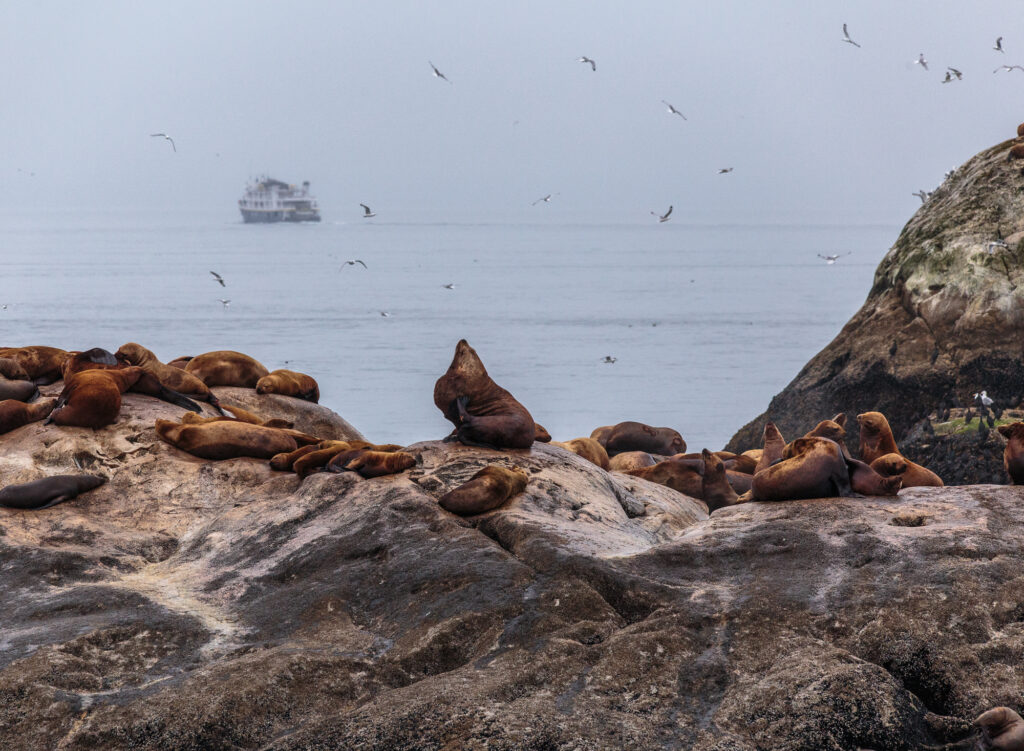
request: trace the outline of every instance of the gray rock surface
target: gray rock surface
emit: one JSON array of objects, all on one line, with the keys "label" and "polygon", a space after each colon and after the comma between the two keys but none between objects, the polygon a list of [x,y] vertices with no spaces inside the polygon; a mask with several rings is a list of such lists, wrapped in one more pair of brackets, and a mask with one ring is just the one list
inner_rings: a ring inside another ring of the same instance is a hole
[{"label": "gray rock surface", "polygon": [[[1024,508],[1021,489],[991,486],[908,490],[895,499],[837,499],[737,506],[708,515],[702,503],[636,478],[609,473],[555,446],[499,452],[433,441],[410,446],[418,466],[400,475],[364,481],[355,475],[313,475],[303,482],[251,458],[208,463],[157,441],[151,423],[180,409],[128,394],[125,419],[100,432],[32,424],[6,435],[0,469],[6,482],[69,471],[73,457],[111,480],[94,492],[43,512],[0,511],[0,748],[9,749],[672,749],[727,750],[914,749],[964,738],[968,719],[996,703],[1019,707],[1024,690]],[[463,520],[440,509],[436,499],[490,462],[520,467],[532,477],[526,491],[499,510]]]}]

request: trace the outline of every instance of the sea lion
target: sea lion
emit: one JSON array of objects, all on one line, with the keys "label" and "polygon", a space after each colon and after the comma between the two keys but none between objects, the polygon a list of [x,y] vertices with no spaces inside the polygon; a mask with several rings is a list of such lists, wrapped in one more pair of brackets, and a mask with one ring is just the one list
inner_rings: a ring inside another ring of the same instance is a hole
[{"label": "sea lion", "polygon": [[898,453],[889,453],[877,458],[870,463],[870,468],[884,477],[899,477],[902,481],[902,488],[917,487],[943,487],[944,483],[938,475],[924,467],[909,460]]},{"label": "sea lion", "polygon": [[200,425],[185,425],[171,420],[159,419],[155,422],[156,433],[161,439],[181,450],[205,459],[218,460],[245,457],[269,459],[277,454],[295,451],[297,447],[295,440],[280,430],[237,421],[222,421]]},{"label": "sea lion", "polygon": [[185,367],[185,371],[200,379],[207,387],[224,386],[232,386],[254,388],[260,379],[270,373],[264,366],[252,357],[239,352],[223,350],[209,352],[191,358]]},{"label": "sea lion", "polygon": [[1024,484],[1024,422],[1015,422],[1010,424],[998,426],[997,431],[1008,441],[1004,450],[1004,468],[1010,478],[1011,484],[1018,485]]},{"label": "sea lion", "polygon": [[528,410],[507,391],[496,384],[489,376],[481,360],[467,341],[463,339],[458,342],[452,362],[446,373],[436,381],[434,391],[434,403],[456,428],[448,440],[457,440],[464,444],[500,448],[530,448],[536,433],[536,425]]},{"label": "sea lion", "polygon": [[596,440],[603,445],[605,445],[608,436],[614,428],[614,425],[608,425],[599,427],[593,430],[590,437]]},{"label": "sea lion", "polygon": [[85,474],[86,475],[56,475],[25,483],[6,486],[0,490],[0,506],[5,508],[41,510],[71,499],[80,494],[98,487],[106,482],[106,478],[98,476]]},{"label": "sea lion", "polygon": [[[236,419],[243,422],[270,427],[286,429],[294,429],[294,422],[278,418],[265,419],[257,414],[233,405],[219,404],[222,414],[205,416],[191,413],[182,416],[182,421],[191,424],[197,424],[226,419]],[[224,414],[225,409],[229,414]]]},{"label": "sea lion", "polygon": [[1020,137],[1024,138],[1024,123],[1021,124],[1017,126],[1017,136]]},{"label": "sea lion", "polygon": [[49,415],[56,403],[57,399],[46,399],[33,404],[27,404],[21,401],[10,399],[0,400],[0,435],[9,432],[32,422],[44,419]]},{"label": "sea lion", "polygon": [[700,499],[702,492],[702,478],[698,469],[686,460],[667,459],[652,466],[629,470],[624,473],[633,476],[663,485],[693,498]]},{"label": "sea lion", "polygon": [[776,463],[782,459],[786,443],[781,433],[773,422],[766,422],[763,431],[763,448],[754,469],[754,475]]},{"label": "sea lion", "polygon": [[344,470],[357,472],[361,477],[368,479],[402,472],[414,466],[417,462],[412,455],[404,452],[387,452],[364,449],[359,451],[358,455],[350,459],[341,466]]},{"label": "sea lion", "polygon": [[277,369],[259,379],[256,384],[256,393],[261,394],[275,394],[289,396],[318,404],[320,394],[317,382],[309,375],[294,371],[282,369]]},{"label": "sea lion", "polygon": [[605,470],[609,470],[609,458],[605,449],[599,442],[591,438],[577,438],[566,442],[552,442],[551,445],[557,445],[591,462]]},{"label": "sea lion", "polygon": [[866,412],[857,416],[857,420],[860,426],[860,459],[864,462],[870,464],[876,459],[886,454],[899,452],[890,427],[884,415],[879,412]]},{"label": "sea lion", "polygon": [[870,496],[896,496],[903,485],[903,479],[899,476],[884,476],[865,463],[850,457],[845,457],[850,477],[850,483],[854,493]]},{"label": "sea lion", "polygon": [[45,424],[54,423],[58,425],[101,428],[116,421],[121,405],[121,395],[128,390],[152,396],[195,412],[201,412],[200,407],[185,396],[164,387],[154,375],[137,366],[115,369],[89,369],[74,373],[68,378]]},{"label": "sea lion", "polygon": [[753,478],[753,473],[738,472],[726,469],[726,477],[730,485],[737,493],[742,494],[747,492],[751,489]]},{"label": "sea lion", "polygon": [[7,380],[16,381],[29,381],[31,380],[25,370],[15,359],[7,357],[0,357],[0,376]]},{"label": "sea lion", "polygon": [[1017,144],[1012,147],[1009,151],[1007,157],[1007,161],[1010,161],[1018,159],[1024,159],[1024,144]]},{"label": "sea lion", "polygon": [[831,419],[821,421],[803,437],[820,437],[827,438],[836,442],[843,451],[844,456],[849,456],[849,452],[844,441],[846,434],[844,426],[846,421],[846,413],[839,413]]},{"label": "sea lion", "polygon": [[367,448],[358,442],[336,441],[325,441],[318,444],[317,450],[298,457],[293,461],[291,469],[303,479],[309,475],[326,468],[335,457],[345,452]]},{"label": "sea lion", "polygon": [[535,432],[534,441],[537,442],[548,443],[552,441],[552,437],[548,431],[541,425],[535,423]]},{"label": "sea lion", "polygon": [[721,458],[704,448],[702,455],[704,462],[704,469],[702,477],[702,497],[710,512],[726,506],[735,505],[739,496],[727,479],[726,469]]},{"label": "sea lion", "polygon": [[270,459],[269,464],[272,470],[279,471],[293,471],[293,464],[300,458],[306,455],[319,450],[318,444],[312,444],[297,448],[295,451],[281,453],[275,455]]},{"label": "sea lion", "polygon": [[0,348],[0,358],[7,358],[14,359],[21,367],[28,377],[38,385],[47,385],[61,379],[63,364],[69,353],[65,350],[57,348],[44,346],[28,346],[17,348]]},{"label": "sea lion", "polygon": [[686,452],[686,444],[681,435],[675,429],[664,427],[653,427],[633,420],[617,423],[606,436],[603,444],[610,457],[628,451],[644,451],[649,453],[670,456]]},{"label": "sea lion", "polygon": [[792,456],[755,473],[751,488],[752,499],[758,501],[781,501],[853,495],[847,465],[839,445],[829,439],[815,437],[797,439],[790,444]]},{"label": "sea lion", "polygon": [[994,751],[1024,751],[1024,721],[1018,713],[1007,707],[1001,706],[987,710],[975,719],[974,723],[980,730],[985,745],[980,747]]},{"label": "sea lion", "polygon": [[181,367],[175,367],[161,362],[152,351],[135,342],[128,342],[121,346],[115,354],[118,359],[126,364],[141,367],[155,375],[166,387],[209,403],[223,415],[218,399],[198,376],[184,371],[184,365],[192,358],[187,358]]},{"label": "sea lion", "polygon": [[[282,425],[291,424],[286,421],[270,420],[263,422],[256,420],[241,420],[231,416],[221,415],[205,416],[189,412],[181,416],[180,423],[190,425],[200,425],[223,421],[232,421],[258,425],[279,430],[295,439],[299,446],[321,443],[321,438]],[[251,412],[247,415],[254,417]]]},{"label": "sea lion", "polygon": [[168,361],[167,364],[168,366],[184,370],[187,365],[193,358],[193,356],[181,356]]},{"label": "sea lion", "polygon": [[529,476],[517,467],[510,469],[497,465],[488,465],[476,473],[470,480],[449,492],[439,499],[439,505],[447,511],[462,516],[476,515],[499,508],[510,499],[524,491],[529,480]]},{"label": "sea lion", "polygon": [[609,470],[624,472],[628,470],[653,466],[658,462],[648,452],[634,451],[621,453],[609,458]]},{"label": "sea lion", "polygon": [[[723,460],[725,468],[733,471],[752,475],[756,469],[758,460],[745,454],[741,454],[731,459]],[[720,460],[723,457],[719,456]]]},{"label": "sea lion", "polygon": [[11,399],[26,402],[38,395],[39,392],[36,384],[29,380],[9,380],[5,378],[0,378],[0,400],[7,399]]}]

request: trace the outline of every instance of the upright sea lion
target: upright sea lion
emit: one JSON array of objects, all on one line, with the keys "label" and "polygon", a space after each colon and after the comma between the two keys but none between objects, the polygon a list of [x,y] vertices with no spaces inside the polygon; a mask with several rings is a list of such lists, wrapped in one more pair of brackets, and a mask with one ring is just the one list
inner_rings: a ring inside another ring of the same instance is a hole
[{"label": "upright sea lion", "polygon": [[616,424],[607,435],[603,443],[610,457],[628,451],[644,451],[649,453],[670,456],[686,452],[686,444],[679,432],[669,427],[656,427],[633,421],[627,421]]},{"label": "upright sea lion", "polygon": [[44,419],[50,414],[57,400],[55,398],[43,400],[33,404],[27,404],[18,400],[6,399],[0,402],[0,434],[9,432],[32,422]]},{"label": "upright sea lion", "polygon": [[137,343],[129,342],[120,347],[115,355],[126,364],[138,366],[152,373],[168,388],[207,402],[223,414],[216,396],[211,392],[209,387],[199,377],[184,370],[185,360],[180,367],[173,367],[160,361],[153,352]]},{"label": "upright sea lion", "polygon": [[1007,707],[1001,706],[987,710],[973,721],[980,730],[984,744],[976,747],[997,751],[1024,751],[1024,721],[1018,713]]},{"label": "upright sea lion", "polygon": [[63,364],[69,353],[65,350],[57,348],[44,346],[28,346],[17,348],[0,348],[0,358],[7,358],[14,359],[21,367],[30,379],[38,385],[46,385],[61,379]]},{"label": "upright sea lion", "polygon": [[529,480],[529,476],[517,467],[510,469],[497,465],[488,465],[476,473],[470,480],[449,492],[439,499],[439,505],[446,510],[461,516],[475,515],[496,509],[503,505],[510,499],[524,491]]},{"label": "upright sea lion", "polygon": [[219,460],[243,457],[269,459],[277,454],[295,451],[297,447],[295,440],[280,430],[237,421],[223,421],[200,425],[185,425],[171,420],[159,419],[155,422],[156,433],[161,439],[182,450],[205,459]]},{"label": "upright sea lion", "polygon": [[458,342],[452,363],[446,373],[437,380],[434,390],[434,403],[455,427],[453,438],[467,445],[480,445],[497,448],[530,448],[536,433],[536,425],[528,410],[507,391],[496,384],[489,376],[482,362],[471,346],[463,339]]},{"label": "upright sea lion", "polygon": [[26,402],[38,395],[39,391],[35,383],[29,380],[9,380],[5,378],[0,378],[0,400],[5,399],[11,399]]},{"label": "upright sea lion", "polygon": [[15,359],[7,357],[0,357],[0,376],[7,380],[18,381],[29,381],[31,380],[25,370]]},{"label": "upright sea lion", "polygon": [[71,499],[82,493],[89,491],[105,483],[106,478],[86,474],[84,475],[55,475],[26,483],[6,486],[0,490],[0,507],[19,509],[29,509],[38,510],[47,508]]},{"label": "upright sea lion", "polygon": [[876,459],[886,454],[899,452],[890,427],[884,415],[879,412],[866,412],[857,416],[857,420],[860,426],[860,459],[866,463],[870,464]]},{"label": "upright sea lion", "polygon": [[100,428],[116,421],[121,405],[121,395],[128,390],[153,396],[195,412],[201,412],[200,407],[185,396],[164,387],[154,375],[137,366],[115,369],[93,369],[76,372],[68,378],[54,408],[45,422],[61,425]]},{"label": "upright sea lion", "polygon": [[552,442],[552,445],[557,445],[591,462],[605,470],[609,470],[609,458],[605,449],[599,442],[591,438],[577,438],[566,442]]},{"label": "upright sea lion", "polygon": [[404,452],[385,452],[366,449],[360,451],[358,455],[345,462],[342,466],[344,470],[357,472],[361,477],[368,479],[402,472],[414,466],[417,462],[412,455]]},{"label": "upright sea lion", "polygon": [[1024,137],[1024,123],[1021,124],[1017,126],[1017,136],[1020,137]]},{"label": "upright sea lion", "polygon": [[245,354],[233,351],[213,351],[191,358],[185,367],[185,371],[199,378],[207,387],[222,386],[231,386],[255,388],[260,378],[268,375],[269,371],[255,359]]},{"label": "upright sea lion", "polygon": [[1015,422],[1010,424],[997,427],[998,432],[1008,441],[1004,450],[1004,468],[1011,480],[1011,484],[1018,485],[1024,484],[1024,422]]},{"label": "upright sea lion", "polygon": [[706,449],[702,451],[704,463],[704,469],[702,477],[702,497],[710,512],[726,506],[735,505],[739,496],[728,481],[724,464],[720,458]]},{"label": "upright sea lion", "polygon": [[898,477],[902,480],[902,488],[917,487],[943,487],[944,483],[938,475],[924,467],[909,460],[897,453],[889,453],[875,459],[870,465],[871,469],[884,477]]},{"label": "upright sea lion", "polygon": [[754,474],[751,490],[753,501],[781,501],[853,495],[848,468],[839,445],[828,439],[815,437],[797,439],[790,444],[791,456]]},{"label": "upright sea lion", "polygon": [[652,466],[627,471],[624,473],[663,485],[693,498],[701,499],[702,490],[702,477],[698,469],[686,460],[667,459]]},{"label": "upright sea lion", "polygon": [[845,427],[846,417],[846,413],[839,413],[829,420],[824,420],[820,422],[803,437],[820,437],[827,438],[836,442],[843,451],[844,456],[849,456],[849,452],[844,441],[846,434]]},{"label": "upright sea lion", "polygon": [[609,458],[609,470],[624,472],[630,470],[653,466],[658,462],[649,453],[638,451],[621,453]]},{"label": "upright sea lion", "polygon": [[256,384],[256,390],[258,394],[278,394],[318,403],[320,394],[317,382],[309,375],[294,371],[282,369],[277,369],[259,379]]},{"label": "upright sea lion", "polygon": [[781,433],[773,422],[767,422],[763,429],[763,445],[762,452],[755,466],[754,474],[766,469],[777,462],[781,460],[786,443]]}]

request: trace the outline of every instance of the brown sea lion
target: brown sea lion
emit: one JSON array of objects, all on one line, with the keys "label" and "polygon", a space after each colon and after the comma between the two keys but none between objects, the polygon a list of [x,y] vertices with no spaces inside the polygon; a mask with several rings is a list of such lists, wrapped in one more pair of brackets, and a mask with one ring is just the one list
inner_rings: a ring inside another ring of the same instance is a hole
[{"label": "brown sea lion", "polygon": [[0,400],[7,399],[12,399],[24,402],[28,401],[38,395],[39,392],[36,384],[29,380],[9,380],[5,378],[0,378]]},{"label": "brown sea lion", "polygon": [[759,461],[762,455],[763,451],[762,449],[751,449],[743,452],[740,456],[745,456],[751,458],[755,463]]},{"label": "brown sea lion", "polygon": [[850,482],[853,492],[869,496],[896,496],[903,484],[902,478],[898,476],[887,477],[880,474],[869,465],[851,457],[845,457],[850,477]]},{"label": "brown sea lion", "polygon": [[1024,123],[1021,124],[1017,126],[1017,136],[1020,137],[1024,137]]},{"label": "brown sea lion", "polygon": [[223,421],[200,425],[186,425],[170,420],[158,419],[155,424],[157,435],[163,440],[181,450],[205,459],[218,460],[245,457],[268,459],[277,454],[295,451],[297,447],[295,440],[280,430],[237,421]]},{"label": "brown sea lion", "polygon": [[336,441],[325,441],[318,444],[317,450],[296,458],[293,462],[291,469],[302,478],[319,471],[328,469],[331,461],[343,453],[364,449],[367,447],[359,445],[359,442]]},{"label": "brown sea lion", "polygon": [[298,448],[294,451],[277,454],[272,457],[269,462],[271,469],[277,471],[293,471],[293,464],[300,458],[315,451],[319,450],[318,443],[304,446]]},{"label": "brown sea lion", "polygon": [[984,744],[976,747],[995,751],[1024,751],[1024,721],[1018,713],[1008,707],[1000,706],[988,710],[984,712],[974,720],[974,724],[979,728]]},{"label": "brown sea lion", "polygon": [[1007,161],[1010,161],[1018,159],[1024,159],[1024,144],[1017,144],[1012,147],[1009,151],[1007,157]]},{"label": "brown sea lion", "polygon": [[152,396],[195,412],[201,412],[200,407],[185,396],[164,387],[154,375],[137,366],[115,369],[93,369],[76,372],[68,378],[53,410],[47,419],[46,424],[54,423],[59,425],[100,428],[115,422],[121,406],[121,395],[128,390]]},{"label": "brown sea lion", "polygon": [[754,501],[781,501],[853,495],[846,461],[838,444],[828,439],[815,437],[797,439],[790,444],[791,456],[756,473],[753,478],[751,490]]},{"label": "brown sea lion", "polygon": [[737,504],[738,495],[728,481],[725,466],[720,458],[706,449],[702,451],[704,463],[704,469],[702,477],[702,497],[710,512],[726,506]]},{"label": "brown sea lion", "polygon": [[698,469],[687,460],[668,459],[651,466],[627,471],[624,473],[663,485],[693,498],[700,499],[702,491],[702,477]]},{"label": "brown sea lion", "polygon": [[859,451],[861,461],[870,464],[876,459],[886,454],[899,452],[890,427],[884,415],[879,412],[866,412],[857,416],[857,420],[860,426],[860,446]]},{"label": "brown sea lion", "polygon": [[773,422],[767,422],[763,429],[763,447],[759,458],[755,466],[754,474],[766,469],[782,459],[786,443],[781,433]]},{"label": "brown sea lion", "polygon": [[470,480],[449,492],[439,499],[439,505],[447,511],[462,516],[476,515],[499,508],[510,499],[524,491],[529,480],[529,476],[517,467],[510,469],[497,465],[488,465],[476,473]]},{"label": "brown sea lion", "polygon": [[14,359],[21,367],[28,377],[38,385],[46,385],[61,379],[63,364],[69,353],[62,349],[44,346],[29,346],[17,348],[0,348],[0,358],[7,358]]},{"label": "brown sea lion", "polygon": [[56,475],[25,483],[6,486],[0,490],[0,507],[15,509],[24,509],[41,510],[71,499],[82,493],[89,491],[105,483],[106,479],[98,476],[85,474],[86,475]]},{"label": "brown sea lion", "polygon": [[938,475],[924,467],[909,460],[898,453],[889,453],[875,459],[870,465],[871,469],[884,477],[899,477],[902,481],[902,488],[917,487],[943,487],[944,483]]},{"label": "brown sea lion", "polygon": [[32,422],[44,419],[48,416],[58,401],[54,398],[39,401],[33,404],[27,404],[21,401],[10,399],[0,400],[0,434],[9,432]]},{"label": "brown sea lion", "polygon": [[723,460],[726,469],[738,472],[752,475],[756,469],[758,461],[752,457],[745,454],[741,454],[731,459]]},{"label": "brown sea lion", "polygon": [[222,415],[201,415],[190,413],[182,416],[182,421],[191,424],[198,424],[227,419],[234,419],[244,422],[269,427],[287,429],[293,429],[294,425],[292,421],[276,418],[265,419],[254,413],[237,406],[220,404]]},{"label": "brown sea lion", "polygon": [[605,470],[609,470],[609,458],[605,449],[599,442],[591,438],[577,438],[566,442],[552,442],[551,445],[557,445],[591,462]]},{"label": "brown sea lion", "polygon": [[256,384],[256,393],[261,394],[275,394],[293,397],[318,404],[320,394],[317,382],[309,375],[290,370],[278,369],[259,379]]},{"label": "brown sea lion", "polygon": [[748,492],[751,488],[754,474],[734,471],[726,469],[726,477],[730,485],[737,493],[742,494]]},{"label": "brown sea lion", "polygon": [[402,472],[414,466],[417,462],[412,455],[404,452],[385,452],[366,449],[360,451],[358,455],[345,462],[342,466],[344,470],[357,472],[361,477],[368,479]]},{"label": "brown sea lion", "polygon": [[183,362],[181,367],[175,367],[161,362],[154,353],[138,343],[128,342],[120,347],[115,354],[118,359],[127,364],[141,367],[152,373],[168,388],[207,402],[220,412],[220,406],[216,396],[211,392],[209,387],[198,377],[185,371]]},{"label": "brown sea lion", "polygon": [[608,436],[614,428],[614,425],[608,425],[599,427],[593,430],[590,437],[596,440],[603,445],[605,445]]},{"label": "brown sea lion", "polygon": [[181,356],[168,361],[167,364],[168,366],[184,370],[187,365],[193,358],[193,356]]},{"label": "brown sea lion", "polygon": [[6,357],[0,357],[0,376],[7,380],[18,381],[29,381],[31,380],[25,370],[15,359]]},{"label": "brown sea lion", "polygon": [[85,370],[98,369],[119,369],[125,365],[117,359],[114,354],[102,348],[97,348],[76,352],[69,352],[62,367],[62,377],[65,381],[74,374]]},{"label": "brown sea lion", "polygon": [[447,372],[437,380],[434,390],[434,403],[456,428],[450,438],[465,444],[499,448],[529,448],[535,439],[536,425],[528,410],[507,391],[496,384],[489,376],[482,362],[471,346],[463,339],[458,342],[453,360]]},{"label": "brown sea lion", "polygon": [[552,437],[548,431],[541,425],[535,423],[535,432],[534,441],[537,442],[548,443],[552,441]]},{"label": "brown sea lion", "polygon": [[197,377],[208,387],[227,386],[254,388],[260,379],[270,373],[264,366],[252,357],[239,352],[223,350],[205,353],[191,358],[185,367],[185,371]]},{"label": "brown sea lion", "polygon": [[681,435],[675,429],[664,427],[655,427],[634,421],[617,423],[607,435],[603,443],[610,457],[628,451],[644,451],[649,453],[670,456],[686,452],[686,444]]},{"label": "brown sea lion", "polygon": [[846,434],[845,427],[846,417],[846,413],[839,413],[831,419],[821,421],[803,437],[820,437],[827,438],[836,442],[842,448],[845,457],[850,455],[844,441]]},{"label": "brown sea lion", "polygon": [[1008,441],[1004,450],[1004,468],[1013,485],[1024,485],[1024,422],[1015,422],[1010,424],[998,426],[997,430]]},{"label": "brown sea lion", "polygon": [[638,451],[621,453],[609,458],[609,470],[624,472],[629,470],[653,466],[658,462],[649,453]]}]

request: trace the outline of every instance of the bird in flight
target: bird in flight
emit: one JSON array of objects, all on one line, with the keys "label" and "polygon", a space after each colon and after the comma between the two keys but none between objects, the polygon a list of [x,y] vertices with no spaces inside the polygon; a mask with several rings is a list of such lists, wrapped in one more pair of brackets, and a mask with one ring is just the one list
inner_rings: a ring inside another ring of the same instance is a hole
[{"label": "bird in flight", "polygon": [[832,255],[827,255],[817,254],[819,258],[825,260],[828,265],[832,265],[840,258],[846,255],[850,255],[852,253],[848,252],[840,254]]},{"label": "bird in flight", "polygon": [[1002,48],[1002,41],[1003,37],[1001,36],[997,38],[995,46],[993,49],[1002,53],[1005,51]]},{"label": "bird in flight", "polygon": [[723,168],[719,169],[718,174],[726,174],[732,172],[734,168],[733,167],[729,167],[727,168]]},{"label": "bird in flight", "polygon": [[1003,65],[993,71],[994,73],[998,73],[1001,69],[1008,72],[1017,69],[1024,71],[1024,66],[1018,65]]},{"label": "bird in flight", "polygon": [[351,259],[353,260],[348,260],[343,263],[339,269],[340,271],[346,266],[353,266],[357,263],[361,265],[365,268],[367,268],[366,264],[362,260],[358,259]]},{"label": "bird in flight", "polygon": [[918,64],[922,66],[924,70],[928,70],[928,65],[923,53],[919,53],[918,59],[912,64]]},{"label": "bird in flight", "polygon": [[447,82],[451,83],[449,79],[442,73],[438,69],[432,62],[428,61],[433,71],[433,75],[438,78],[445,80]]},{"label": "bird in flight", "polygon": [[219,299],[219,301],[222,305],[225,311],[228,307],[231,301],[230,299]]},{"label": "bird in flight", "polygon": [[172,148],[176,153],[176,147],[173,139],[168,135],[164,133],[155,133],[149,135],[152,137],[161,137],[170,142],[172,146]]},{"label": "bird in flight", "polygon": [[606,355],[602,361],[604,363],[613,363],[617,361],[617,358],[609,355]]},{"label": "bird in flight", "polygon": [[849,43],[859,48],[862,47],[857,42],[853,41],[848,32],[846,23],[843,23],[843,30],[844,38],[842,41]]},{"label": "bird in flight", "polygon": [[216,272],[210,270],[210,273],[214,278],[215,281],[219,283],[222,287],[226,287],[226,284],[223,278]]},{"label": "bird in flight", "polygon": [[447,283],[442,285],[442,287],[446,289],[452,290],[456,287],[455,283]]},{"label": "bird in flight", "polygon": [[657,212],[651,211],[651,215],[657,217],[660,223],[667,222],[673,210],[673,206],[670,205],[669,209],[662,215],[659,215]]},{"label": "bird in flight", "polygon": [[671,104],[664,100],[661,100],[663,104],[665,104],[669,113],[675,114],[680,116],[683,120],[687,120],[684,114],[679,111]]},{"label": "bird in flight", "polygon": [[549,194],[532,202],[531,206],[535,205],[542,202],[545,203],[549,203],[552,197],[552,194]]},{"label": "bird in flight", "polygon": [[962,72],[955,68],[949,67],[947,70],[947,76],[949,72],[958,80],[962,80]]},{"label": "bird in flight", "polygon": [[371,211],[370,207],[364,204],[360,203],[359,205],[364,209],[364,214],[363,218],[370,218],[375,216],[375,213]]},{"label": "bird in flight", "polygon": [[386,311],[380,311],[380,316],[383,317],[390,317],[390,312]]},{"label": "bird in flight", "polygon": [[917,191],[911,194],[920,198],[922,202],[922,204],[930,197],[930,193],[922,190]]},{"label": "bird in flight", "polygon": [[576,61],[582,63],[589,63],[592,69],[592,71],[596,71],[596,64],[594,60],[586,56],[582,56]]}]

